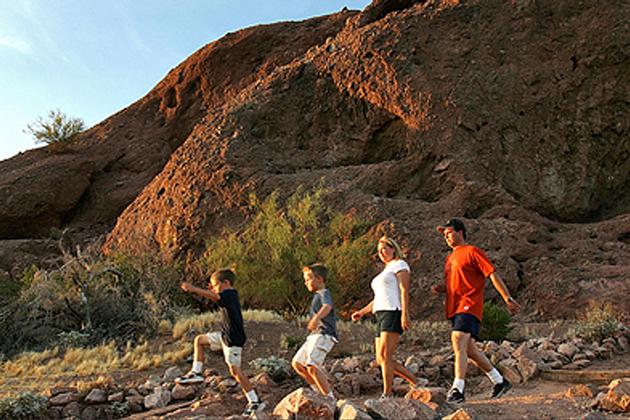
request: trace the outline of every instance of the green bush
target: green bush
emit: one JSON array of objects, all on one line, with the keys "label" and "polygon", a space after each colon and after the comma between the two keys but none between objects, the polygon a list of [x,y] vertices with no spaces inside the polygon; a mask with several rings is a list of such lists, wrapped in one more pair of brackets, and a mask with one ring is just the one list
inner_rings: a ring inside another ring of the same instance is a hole
[{"label": "green bush", "polygon": [[25,392],[18,395],[19,396],[5,398],[0,400],[0,419],[35,419],[44,418],[47,408],[48,402],[47,398],[39,395],[33,394],[29,392]]},{"label": "green bush", "polygon": [[612,305],[603,303],[591,302],[586,310],[582,315],[578,321],[578,325],[568,331],[568,336],[580,337],[586,340],[593,341],[599,341],[612,336],[619,330],[622,324],[619,316],[615,312]]},{"label": "green bush", "polygon": [[505,340],[511,329],[509,324],[511,319],[510,316],[509,311],[502,306],[497,305],[490,301],[488,301],[484,304],[483,311],[483,321],[480,333],[480,339],[484,341],[487,340],[491,340],[499,343]]},{"label": "green bush", "polygon": [[58,109],[49,111],[47,121],[40,117],[34,122],[28,125],[24,132],[32,135],[36,142],[41,143],[45,143],[49,145],[57,145],[66,143],[72,141],[85,127],[83,120],[79,118],[70,118]]},{"label": "green bush", "polygon": [[125,342],[155,331],[161,319],[169,318],[170,313],[174,319],[178,307],[185,305],[186,299],[178,287],[182,275],[177,266],[167,266],[145,258],[127,258],[119,256],[111,258],[102,258],[96,253],[74,256],[66,255],[62,267],[55,270],[28,270],[22,280],[21,288],[15,299],[6,302],[0,310],[0,329],[3,333],[3,339],[0,343],[0,351],[10,356],[23,350],[40,350],[51,346],[72,347],[77,345],[84,347],[110,340]]},{"label": "green bush", "polygon": [[225,230],[221,236],[208,244],[204,260],[205,268],[211,270],[226,267],[232,267],[237,275],[236,287],[244,304],[248,306],[290,312],[294,314],[304,313],[307,309],[310,296],[302,281],[302,266],[320,261],[329,267],[327,286],[338,304],[366,295],[365,285],[359,280],[366,277],[371,266],[370,255],[374,252],[376,237],[367,224],[353,213],[343,214],[333,211],[323,201],[324,188],[319,187],[308,193],[300,188],[288,199],[285,205],[280,204],[277,192],[273,193],[262,203],[254,195],[251,199],[254,215],[240,231]]},{"label": "green bush", "polygon": [[279,341],[280,348],[285,350],[296,349],[304,342],[305,338],[301,336],[297,336],[287,335],[282,333],[280,337],[280,343]]},{"label": "green bush", "polygon": [[266,372],[275,382],[281,382],[288,378],[292,375],[292,369],[290,364],[287,360],[273,356],[266,358],[258,358],[249,362],[250,367],[257,373]]}]

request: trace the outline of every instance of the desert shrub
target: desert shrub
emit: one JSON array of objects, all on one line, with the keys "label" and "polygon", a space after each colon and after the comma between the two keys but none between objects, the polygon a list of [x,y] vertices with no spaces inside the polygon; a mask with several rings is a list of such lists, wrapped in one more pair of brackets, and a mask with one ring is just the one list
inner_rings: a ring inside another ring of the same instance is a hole
[{"label": "desert shrub", "polygon": [[0,400],[0,419],[33,419],[44,418],[48,403],[48,398],[28,392],[24,392],[15,397],[10,397]]},{"label": "desert shrub", "polygon": [[505,340],[511,329],[510,325],[509,325],[511,318],[508,310],[488,300],[484,305],[483,310],[483,321],[480,333],[480,340],[491,340],[499,343]]},{"label": "desert shrub", "polygon": [[258,358],[249,362],[250,367],[257,373],[266,372],[275,382],[281,382],[288,378],[292,375],[292,369],[290,364],[287,360],[273,356],[266,358]]},{"label": "desert shrub", "polygon": [[262,202],[252,195],[251,202],[254,213],[250,221],[240,230],[225,230],[221,236],[208,244],[204,259],[205,268],[212,270],[223,267],[231,267],[236,271],[238,280],[236,286],[244,305],[294,313],[304,313],[308,307],[309,293],[304,286],[302,278],[302,267],[306,264],[321,262],[329,266],[330,272],[327,283],[337,302],[344,302],[349,299],[365,295],[365,287],[356,280],[364,277],[372,264],[369,258],[376,243],[375,233],[369,230],[369,226],[354,213],[342,214],[331,209],[323,201],[324,188],[320,187],[308,192],[300,188],[282,206],[276,191]]},{"label": "desert shrub", "polygon": [[451,325],[446,321],[435,322],[427,321],[412,321],[410,330],[406,334],[406,338],[411,342],[424,348],[435,348],[444,346],[446,343],[450,343],[450,339]]},{"label": "desert shrub", "polygon": [[577,325],[569,330],[567,334],[573,337],[580,337],[586,340],[593,341],[599,341],[612,336],[621,328],[621,320],[611,304],[591,302],[587,308],[580,317]]},{"label": "desert shrub", "polygon": [[302,344],[303,340],[304,342],[304,337],[300,336],[287,335],[282,333],[280,337],[279,344],[280,348],[286,350],[295,349]]},{"label": "desert shrub", "polygon": [[55,345],[63,347],[89,346],[113,339],[122,342],[155,331],[160,320],[168,317],[178,306],[188,303],[178,287],[181,276],[178,266],[169,266],[144,258],[133,259],[120,256],[109,258],[100,257],[98,251],[90,250],[75,255],[65,254],[62,267],[52,270],[28,270],[22,280],[21,288],[15,299],[7,302],[0,310],[0,329],[4,335],[0,350],[10,356],[20,351],[31,349],[38,350]]},{"label": "desert shrub", "polygon": [[56,110],[50,110],[45,121],[41,116],[35,122],[28,124],[24,132],[32,135],[35,141],[39,143],[45,143],[49,145],[58,145],[72,141],[80,132],[84,130],[85,125],[82,119],[69,117],[58,109]]},{"label": "desert shrub", "polygon": [[120,418],[126,416],[130,413],[130,409],[129,404],[128,402],[113,402],[108,406],[107,410],[111,413],[112,417],[116,418]]}]

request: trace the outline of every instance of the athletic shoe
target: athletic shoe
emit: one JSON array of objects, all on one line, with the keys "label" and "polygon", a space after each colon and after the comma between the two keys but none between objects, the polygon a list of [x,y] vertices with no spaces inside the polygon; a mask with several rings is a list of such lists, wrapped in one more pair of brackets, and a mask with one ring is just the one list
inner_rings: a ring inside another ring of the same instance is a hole
[{"label": "athletic shoe", "polygon": [[496,384],[494,386],[491,398],[499,398],[512,388],[512,384],[506,379],[504,378],[502,383]]},{"label": "athletic shoe", "polygon": [[265,402],[259,401],[255,402],[252,402],[248,403],[242,415],[247,417],[251,416],[260,411],[263,410],[266,405]]},{"label": "athletic shoe", "polygon": [[175,382],[179,384],[194,384],[201,383],[205,380],[202,374],[191,370],[188,373],[181,377],[175,378]]},{"label": "athletic shoe", "polygon": [[453,388],[448,392],[447,397],[447,402],[452,403],[462,403],[466,400],[465,399],[464,393],[460,392],[457,388]]}]

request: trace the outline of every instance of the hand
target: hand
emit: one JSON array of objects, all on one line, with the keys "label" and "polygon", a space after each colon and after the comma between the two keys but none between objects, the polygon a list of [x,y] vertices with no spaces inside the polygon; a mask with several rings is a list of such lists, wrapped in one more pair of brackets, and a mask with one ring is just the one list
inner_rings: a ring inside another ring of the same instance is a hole
[{"label": "hand", "polygon": [[410,329],[411,325],[411,323],[409,318],[407,315],[403,315],[401,318],[401,324],[402,328],[404,331],[408,331]]},{"label": "hand", "polygon": [[521,308],[521,307],[514,299],[510,297],[506,302],[506,304],[511,315],[512,314],[513,315],[517,313]]},{"label": "hand", "polygon": [[184,282],[180,284],[180,287],[181,289],[187,292],[190,292],[191,290],[192,285],[190,283]]},{"label": "hand", "polygon": [[356,322],[357,321],[362,318],[363,315],[362,314],[360,311],[356,311],[351,314],[351,320]]},{"label": "hand", "polygon": [[318,326],[318,322],[316,318],[311,318],[313,319],[310,319],[307,325],[307,329],[312,332],[316,330]]},{"label": "hand", "polygon": [[431,291],[432,293],[437,295],[438,294],[447,292],[446,291],[446,287],[443,285],[435,285],[431,287]]}]

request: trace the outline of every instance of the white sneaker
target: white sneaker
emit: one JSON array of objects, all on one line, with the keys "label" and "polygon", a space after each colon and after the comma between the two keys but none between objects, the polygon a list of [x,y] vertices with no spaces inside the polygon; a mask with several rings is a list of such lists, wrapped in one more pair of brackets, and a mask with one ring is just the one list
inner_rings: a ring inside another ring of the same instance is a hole
[{"label": "white sneaker", "polygon": [[176,378],[175,381],[178,384],[194,384],[201,383],[205,380],[202,374],[191,370],[188,373],[181,377]]}]

